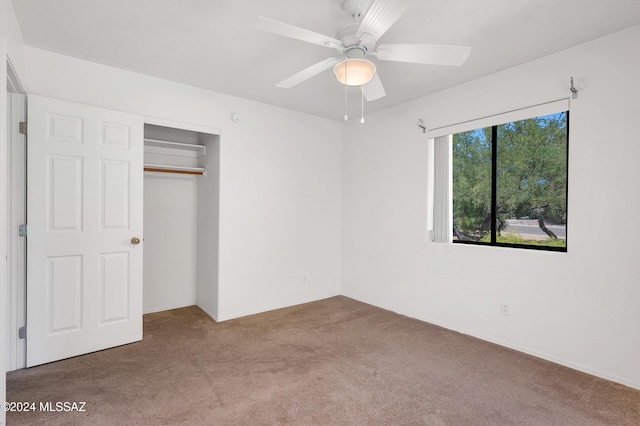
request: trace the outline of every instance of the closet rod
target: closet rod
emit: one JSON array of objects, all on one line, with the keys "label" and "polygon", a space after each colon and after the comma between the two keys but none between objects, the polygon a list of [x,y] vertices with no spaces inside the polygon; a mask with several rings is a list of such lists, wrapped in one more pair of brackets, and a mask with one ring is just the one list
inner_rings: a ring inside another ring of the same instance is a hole
[{"label": "closet rod", "polygon": [[206,175],[206,171],[198,170],[189,170],[175,169],[171,169],[148,167],[144,167],[144,171],[152,172],[171,173],[183,174],[198,175]]}]

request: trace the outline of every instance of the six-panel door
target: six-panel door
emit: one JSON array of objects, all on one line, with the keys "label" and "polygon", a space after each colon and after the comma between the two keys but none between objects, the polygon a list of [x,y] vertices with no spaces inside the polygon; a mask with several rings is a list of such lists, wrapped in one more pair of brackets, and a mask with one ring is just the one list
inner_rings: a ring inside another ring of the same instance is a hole
[{"label": "six-panel door", "polygon": [[32,366],[137,341],[142,339],[142,244],[134,244],[136,238],[142,241],[143,159],[143,120],[139,116],[35,96],[28,97],[27,225],[27,366]]}]

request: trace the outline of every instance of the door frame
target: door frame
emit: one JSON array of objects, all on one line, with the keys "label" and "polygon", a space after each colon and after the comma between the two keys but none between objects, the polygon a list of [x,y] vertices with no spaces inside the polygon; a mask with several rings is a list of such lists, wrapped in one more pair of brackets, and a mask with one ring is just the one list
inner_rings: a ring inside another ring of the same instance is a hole
[{"label": "door frame", "polygon": [[[0,185],[0,241],[7,243],[0,250],[0,372],[4,373],[7,369],[7,359],[8,351],[12,346],[7,334],[8,328],[11,323],[10,312],[10,302],[7,297],[9,290],[9,265],[15,258],[15,253],[10,251],[12,246],[8,241],[11,235],[9,220],[12,205],[9,195],[10,187],[8,183]],[[12,161],[8,158],[9,148],[9,128],[8,115],[9,89],[17,92],[26,93],[11,62],[7,49],[7,43],[6,39],[0,39],[0,55],[5,65],[0,67],[0,79],[5,85],[0,91],[0,176],[9,177],[9,172],[13,166]],[[6,401],[6,377],[3,373],[0,382],[0,401]],[[4,424],[6,420],[5,411],[0,411],[0,424]]]},{"label": "door frame", "polygon": [[8,120],[6,124],[7,136],[6,152],[7,156],[7,187],[2,189],[6,191],[6,237],[7,246],[6,279],[5,330],[5,370],[10,371],[26,367],[26,339],[20,339],[17,332],[21,327],[26,325],[26,238],[18,236],[17,230],[19,225],[26,223],[26,136],[19,133],[18,121],[26,121],[26,90],[19,80],[11,62],[7,59],[7,91],[6,96],[7,116]]}]

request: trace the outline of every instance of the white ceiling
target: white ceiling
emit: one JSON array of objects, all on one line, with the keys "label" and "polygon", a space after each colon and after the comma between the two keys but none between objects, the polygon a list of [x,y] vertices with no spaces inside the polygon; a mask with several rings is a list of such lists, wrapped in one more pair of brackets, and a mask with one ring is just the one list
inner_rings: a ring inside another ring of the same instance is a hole
[{"label": "white ceiling", "polygon": [[[344,113],[344,87],[337,82],[329,70],[290,89],[276,88],[275,83],[323,59],[337,54],[333,50],[249,28],[247,24],[255,15],[271,18],[332,36],[335,29],[351,20],[340,8],[340,0],[11,0],[27,45],[83,59],[341,121]],[[468,61],[461,67],[432,66],[379,61],[375,63],[388,96],[365,104],[365,111],[370,112],[413,99],[532,60],[640,23],[640,0],[417,0],[409,10],[379,41],[387,43],[420,43],[466,45],[472,48]],[[359,89],[353,88],[349,91],[352,116],[358,116],[360,104]]]}]

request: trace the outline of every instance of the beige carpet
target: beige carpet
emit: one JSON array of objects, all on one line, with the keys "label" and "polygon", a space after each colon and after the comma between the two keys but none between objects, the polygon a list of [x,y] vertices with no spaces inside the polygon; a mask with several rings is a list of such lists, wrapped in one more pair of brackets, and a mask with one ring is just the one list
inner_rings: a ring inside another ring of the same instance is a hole
[{"label": "beige carpet", "polygon": [[94,424],[289,425],[640,425],[640,395],[639,391],[343,297],[334,298],[216,324],[195,306],[144,316],[144,341],[30,369],[7,373],[7,397],[9,401],[47,402],[86,402],[83,412],[39,411],[7,414],[8,425]]}]

